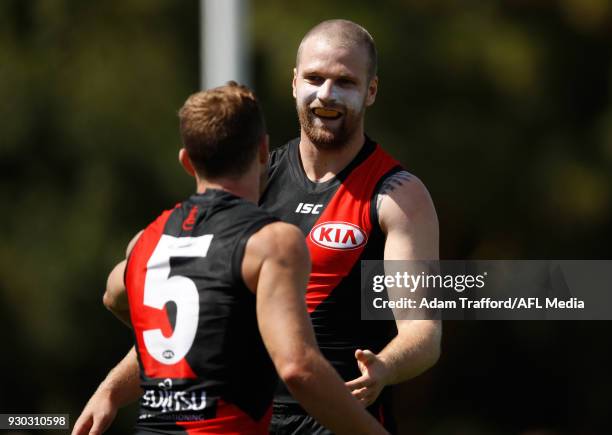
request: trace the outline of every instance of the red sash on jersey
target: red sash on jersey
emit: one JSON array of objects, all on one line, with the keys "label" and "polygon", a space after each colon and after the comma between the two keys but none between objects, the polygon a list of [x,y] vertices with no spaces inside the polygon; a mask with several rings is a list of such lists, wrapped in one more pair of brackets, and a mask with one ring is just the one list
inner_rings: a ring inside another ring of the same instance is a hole
[{"label": "red sash on jersey", "polygon": [[184,358],[174,364],[168,365],[159,363],[147,352],[144,342],[142,331],[160,328],[165,337],[172,335],[172,327],[168,319],[168,315],[166,309],[160,310],[143,305],[144,295],[145,278],[147,271],[147,264],[161,237],[167,221],[173,210],[167,210],[145,229],[131,252],[126,271],[125,280],[129,300],[130,314],[139,356],[146,376],[152,378],[179,378],[184,379],[197,377]]},{"label": "red sash on jersey", "polygon": [[312,259],[312,270],[307,287],[306,300],[309,314],[313,312],[329,295],[342,279],[347,276],[361,256],[373,227],[370,216],[371,201],[376,187],[382,177],[400,163],[390,156],[377,144],[373,153],[350,173],[340,186],[315,224],[306,240]]}]

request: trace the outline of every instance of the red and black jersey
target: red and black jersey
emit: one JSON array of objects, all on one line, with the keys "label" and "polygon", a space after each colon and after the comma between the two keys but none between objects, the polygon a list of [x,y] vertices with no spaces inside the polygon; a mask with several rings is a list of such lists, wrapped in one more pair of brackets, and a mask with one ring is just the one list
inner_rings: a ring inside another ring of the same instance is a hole
[{"label": "red and black jersey", "polygon": [[246,242],[252,234],[275,219],[252,203],[224,191],[209,189],[204,193],[191,196],[188,200],[165,212],[146,228],[132,251],[127,264],[125,279],[144,392],[140,402],[140,414],[137,426],[139,433],[190,434],[267,434],[272,398],[277,379],[273,365],[266,351],[257,326],[255,296],[246,286],[242,278],[241,267]]},{"label": "red and black jersey", "polygon": [[[379,226],[376,210],[376,192],[383,181],[392,174],[401,170],[401,166],[377,144],[366,138],[365,144],[349,165],[333,178],[326,182],[316,183],[308,179],[302,166],[299,151],[299,138],[272,152],[270,163],[270,174],[269,183],[260,203],[269,212],[284,221],[297,225],[304,233],[312,261],[312,272],[309,279],[306,296],[308,308],[319,347],[323,353],[345,381],[357,378],[360,374],[354,354],[358,348],[379,352],[397,333],[394,322],[373,321],[361,321],[360,296],[360,261],[370,259],[383,260],[384,236]],[[296,404],[286,389],[282,388],[276,394],[275,403]]]}]

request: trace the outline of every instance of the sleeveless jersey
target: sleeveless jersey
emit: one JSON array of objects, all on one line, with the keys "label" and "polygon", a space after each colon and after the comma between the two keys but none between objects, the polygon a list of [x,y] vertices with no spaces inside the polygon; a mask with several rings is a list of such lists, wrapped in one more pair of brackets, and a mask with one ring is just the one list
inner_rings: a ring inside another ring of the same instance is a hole
[{"label": "sleeveless jersey", "polygon": [[257,326],[255,296],[245,285],[240,271],[246,242],[251,235],[267,224],[277,220],[251,203],[222,190],[209,189],[204,193],[191,196],[188,200],[165,212],[146,228],[131,252],[126,269],[125,280],[144,393],[140,402],[140,413],[137,425],[138,433],[187,434],[267,434],[273,394],[277,379],[273,365],[264,346]]},{"label": "sleeveless jersey", "polygon": [[[299,138],[272,152],[270,160],[270,178],[261,203],[266,210],[282,220],[298,226],[304,233],[311,257],[312,269],[307,288],[306,300],[318,344],[323,354],[346,382],[360,376],[354,353],[359,348],[378,352],[398,333],[394,322],[374,321],[361,321],[360,296],[360,261],[368,259],[383,260],[384,236],[379,226],[375,205],[375,196],[380,185],[387,177],[401,169],[399,163],[382,150],[380,146],[367,138],[364,145],[352,162],[331,180],[320,183],[309,181],[300,162]],[[293,406],[297,404],[281,382],[275,397],[275,404]],[[378,402],[371,410],[376,416],[382,411]]]}]

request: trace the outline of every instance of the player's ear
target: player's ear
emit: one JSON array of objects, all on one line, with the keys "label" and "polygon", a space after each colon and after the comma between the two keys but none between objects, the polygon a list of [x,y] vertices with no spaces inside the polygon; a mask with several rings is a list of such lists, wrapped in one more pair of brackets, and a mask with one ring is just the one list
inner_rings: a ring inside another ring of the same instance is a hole
[{"label": "player's ear", "polygon": [[195,177],[195,171],[192,163],[185,148],[180,148],[178,158],[181,165],[184,169],[190,176]]},{"label": "player's ear", "polygon": [[368,85],[367,94],[365,102],[366,107],[368,107],[374,104],[376,98],[378,87],[378,77],[374,76],[370,81]]},{"label": "player's ear", "polygon": [[269,159],[269,135],[265,134],[261,140],[259,145],[258,152],[258,156],[260,164],[265,165],[266,165]]},{"label": "player's ear", "polygon": [[268,175],[269,153],[269,137],[266,133],[260,142],[258,150],[258,161],[260,168],[259,186],[259,190],[260,196],[265,189],[267,185]]},{"label": "player's ear", "polygon": [[295,67],[293,70],[292,89],[292,93],[295,100],[296,97],[296,86],[297,74],[297,70]]}]

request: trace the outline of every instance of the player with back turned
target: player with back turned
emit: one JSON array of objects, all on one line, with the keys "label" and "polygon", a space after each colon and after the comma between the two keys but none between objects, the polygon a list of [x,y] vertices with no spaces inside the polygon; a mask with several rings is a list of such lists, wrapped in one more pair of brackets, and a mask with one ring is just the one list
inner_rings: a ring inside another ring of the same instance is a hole
[{"label": "player with back turned", "polygon": [[[312,269],[307,286],[306,301],[316,338],[323,354],[339,373],[354,396],[389,429],[393,431],[389,386],[413,378],[435,364],[440,353],[441,323],[434,320],[397,320],[393,323],[361,321],[359,270],[360,260],[436,260],[439,256],[439,237],[437,215],[428,191],[420,180],[405,170],[374,141],[364,134],[365,110],[374,103],[378,89],[376,48],[372,36],[362,27],[347,20],[330,20],[318,24],[303,37],[298,50],[292,86],[300,125],[300,137],[271,153],[269,180],[261,201],[262,207],[284,221],[297,225],[305,238],[312,260]],[[288,385],[279,389],[275,396],[271,432],[277,434],[330,434],[299,403]],[[83,412],[89,418],[109,419],[116,413],[116,402],[108,399],[126,392],[134,363],[128,356],[110,373]],[[110,299],[106,306],[116,310],[121,306]]]},{"label": "player with back turned", "polygon": [[[319,353],[304,303],[304,290],[310,268],[308,254],[301,232],[294,226],[280,221],[256,206],[260,191],[259,182],[268,160],[268,144],[262,113],[254,96],[247,88],[233,84],[192,95],[180,111],[181,133],[185,147],[179,153],[180,164],[196,179],[197,192],[173,209],[165,211],[130,243],[126,259],[117,265],[109,277],[106,297],[129,300],[129,312],[119,312],[120,318],[133,326],[140,372],[142,394],[136,434],[268,434],[276,371],[304,406],[332,430],[347,434],[381,434],[385,432],[351,395],[337,374]],[[82,418],[75,424],[74,433],[100,433],[106,428],[93,419]]]}]

